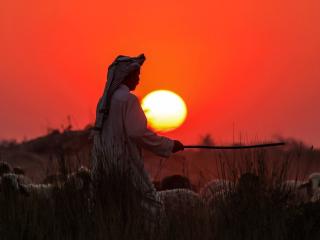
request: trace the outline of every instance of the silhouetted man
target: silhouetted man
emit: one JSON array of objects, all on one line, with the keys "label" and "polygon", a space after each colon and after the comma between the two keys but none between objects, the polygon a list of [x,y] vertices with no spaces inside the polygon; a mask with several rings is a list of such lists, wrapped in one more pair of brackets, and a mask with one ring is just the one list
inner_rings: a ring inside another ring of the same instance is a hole
[{"label": "silhouetted man", "polygon": [[[140,69],[145,60],[145,56],[142,54],[136,57],[118,56],[113,63],[109,66],[107,83],[102,97],[101,97],[97,106],[97,111],[95,127],[94,147],[97,149],[102,149],[111,156],[106,159],[94,159],[93,166],[93,174],[97,173],[102,167],[104,172],[109,172],[110,161],[124,161],[124,167],[130,167],[135,173],[135,177],[139,183],[138,187],[142,187],[146,193],[156,192],[144,168],[142,153],[142,148],[147,149],[160,156],[164,157],[168,157],[173,153],[184,149],[183,144],[177,140],[173,140],[163,136],[158,135],[147,127],[147,120],[137,97],[129,91],[134,91],[139,82]],[[144,186],[140,186],[141,178]]]}]

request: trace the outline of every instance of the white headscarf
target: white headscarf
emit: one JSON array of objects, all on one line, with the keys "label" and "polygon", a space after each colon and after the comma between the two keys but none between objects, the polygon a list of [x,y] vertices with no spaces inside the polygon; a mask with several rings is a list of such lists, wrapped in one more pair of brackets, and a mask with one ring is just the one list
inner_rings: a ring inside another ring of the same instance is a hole
[{"label": "white headscarf", "polygon": [[137,70],[141,67],[145,60],[144,54],[140,54],[139,56],[135,57],[131,57],[127,56],[119,55],[109,67],[108,69],[107,80],[104,92],[97,105],[96,116],[96,120],[95,124],[94,129],[96,133],[101,133],[104,121],[108,117],[111,101],[112,96],[115,91],[121,84],[130,73]]}]

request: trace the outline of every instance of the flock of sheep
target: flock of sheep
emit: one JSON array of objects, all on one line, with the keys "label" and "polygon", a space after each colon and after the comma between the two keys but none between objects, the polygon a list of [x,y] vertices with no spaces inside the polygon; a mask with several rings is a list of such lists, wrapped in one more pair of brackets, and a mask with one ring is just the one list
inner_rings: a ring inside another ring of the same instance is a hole
[{"label": "flock of sheep", "polygon": [[[236,183],[226,180],[216,179],[209,182],[201,189],[197,193],[193,188],[188,178],[182,176],[176,175],[164,178],[160,183],[153,183],[158,191],[157,193],[165,208],[175,209],[188,208],[193,205],[201,204],[204,205],[209,205],[214,201],[225,198],[228,193],[228,189],[235,185],[239,189],[248,187],[249,185],[261,184],[257,175],[250,173],[245,173],[240,177]],[[55,188],[71,188],[77,191],[82,191],[88,193],[92,185],[92,179],[90,170],[84,167],[79,168],[77,171],[63,178],[47,180],[42,184],[34,184],[29,178],[25,176],[23,170],[18,168],[12,168],[7,162],[0,162],[0,194],[19,194],[27,196],[33,195],[44,198],[50,199]],[[292,180],[286,181],[280,184],[281,188],[289,190],[295,194],[291,195],[304,202],[313,202],[320,201],[320,173],[312,173],[305,182]]]},{"label": "flock of sheep", "polygon": [[45,199],[49,199],[52,197],[54,190],[58,189],[67,188],[71,188],[71,189],[86,192],[90,186],[91,182],[91,173],[87,168],[83,167],[80,168],[75,172],[65,177],[57,177],[53,179],[45,179],[44,183],[38,184],[32,183],[32,181],[25,175],[23,170],[19,168],[12,168],[8,163],[4,162],[0,162],[0,194],[9,195],[16,194],[20,194],[26,196],[33,196]]},{"label": "flock of sheep", "polygon": [[[224,200],[228,197],[233,196],[232,193],[236,190],[238,194],[241,190],[244,194],[256,194],[263,188],[262,184],[264,184],[257,175],[250,173],[246,173],[241,175],[237,182],[235,182],[223,179],[214,179],[209,182],[197,192],[194,191],[192,186],[187,178],[177,175],[167,177],[162,180],[160,184],[155,184],[158,190],[158,193],[163,201],[165,208],[167,208],[171,211],[180,211],[184,209],[187,211],[193,206],[197,206],[201,204],[208,207],[214,206],[217,201]],[[307,181],[288,180],[283,182],[277,186],[281,191],[289,193],[289,197],[292,202],[301,203],[316,202],[320,201],[320,173],[313,173],[308,176]]]}]

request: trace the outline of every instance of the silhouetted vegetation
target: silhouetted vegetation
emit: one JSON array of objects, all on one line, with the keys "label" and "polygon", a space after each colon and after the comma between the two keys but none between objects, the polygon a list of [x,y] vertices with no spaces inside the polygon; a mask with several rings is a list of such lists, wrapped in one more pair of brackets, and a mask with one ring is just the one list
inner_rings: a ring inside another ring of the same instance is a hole
[{"label": "silhouetted vegetation", "polygon": [[[25,171],[21,168],[14,170],[3,162],[1,166],[2,183],[0,183],[0,239],[7,239],[143,239],[212,239],[217,240],[246,239],[277,239],[281,240],[292,239],[320,239],[320,202],[309,199],[308,195],[300,195],[300,188],[286,186],[285,181],[292,180],[299,186],[299,180],[305,180],[311,171],[319,170],[320,154],[318,150],[293,140],[284,140],[290,143],[283,149],[199,152],[194,150],[190,155],[198,160],[207,159],[206,170],[214,173],[210,180],[209,175],[198,177],[204,181],[200,183],[190,181],[186,165],[182,166],[184,174],[161,178],[157,183],[160,190],[180,188],[179,192],[171,189],[169,194],[160,194],[164,208],[157,202],[149,202],[133,183],[131,175],[115,167],[108,175],[102,173],[100,179],[94,179],[85,171],[74,172],[83,164],[90,167],[90,143],[84,143],[88,132],[52,132],[46,137],[19,144],[4,144],[3,148],[8,149],[12,148],[16,151],[27,150],[51,156],[50,166],[54,166],[55,172],[51,171],[46,180],[48,185],[30,185],[22,183],[22,176],[12,177],[18,174],[24,175]],[[212,191],[212,197],[206,198],[197,193],[214,178],[224,182],[216,192]],[[179,158],[187,164],[186,158]]]},{"label": "silhouetted vegetation", "polygon": [[[67,160],[69,155],[61,150],[57,156],[57,175],[62,176],[51,187],[50,197],[39,194],[28,193],[28,188],[0,187],[0,233],[1,239],[155,239],[215,239],[219,240],[240,239],[320,239],[320,201],[312,202],[296,196],[295,189],[285,187],[284,182],[289,179],[296,179],[303,176],[296,170],[294,176],[289,170],[306,154],[313,158],[312,153],[304,146],[298,144],[292,148],[271,151],[265,150],[218,151],[211,155],[218,178],[228,180],[214,197],[205,203],[196,193],[180,192],[176,193],[177,198],[172,198],[172,193],[164,203],[165,209],[161,208],[158,202],[149,202],[133,183],[131,175],[118,168],[112,169],[108,175],[101,173],[99,179],[93,180],[90,176],[89,184],[83,184],[79,187],[77,181],[69,181],[71,173],[76,167],[70,166]],[[191,188],[190,182],[186,176],[166,178],[160,185],[164,185]],[[10,170],[10,167],[2,165],[4,170]],[[97,157],[105,158],[103,154]],[[180,199],[188,196],[190,199]]]}]

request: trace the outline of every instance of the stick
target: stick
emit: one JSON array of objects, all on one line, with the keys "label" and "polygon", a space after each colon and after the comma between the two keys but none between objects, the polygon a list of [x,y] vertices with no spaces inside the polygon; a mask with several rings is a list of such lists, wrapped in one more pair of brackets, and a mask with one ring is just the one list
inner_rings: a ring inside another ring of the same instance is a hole
[{"label": "stick", "polygon": [[184,148],[193,148],[210,149],[239,149],[256,148],[263,148],[268,147],[281,146],[286,144],[283,142],[279,142],[277,143],[271,143],[261,144],[251,145],[233,146],[215,146],[197,145],[184,145]]}]

